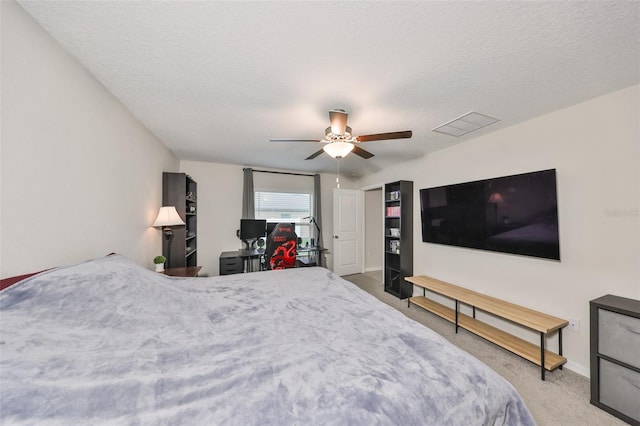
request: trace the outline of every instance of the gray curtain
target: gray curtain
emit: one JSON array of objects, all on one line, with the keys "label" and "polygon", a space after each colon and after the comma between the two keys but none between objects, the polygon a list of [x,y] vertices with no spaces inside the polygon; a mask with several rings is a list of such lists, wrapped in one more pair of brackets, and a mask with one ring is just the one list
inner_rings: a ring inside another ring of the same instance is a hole
[{"label": "gray curtain", "polygon": [[255,217],[254,187],[253,182],[253,168],[243,168],[244,177],[243,184],[242,209],[242,218],[247,219],[254,219]]},{"label": "gray curtain", "polygon": [[[314,174],[314,191],[313,216],[318,228],[315,229],[316,235],[317,246],[323,247],[322,232],[321,204],[321,178],[320,174]],[[324,253],[319,253],[320,266],[326,267],[326,262],[325,258]]]}]

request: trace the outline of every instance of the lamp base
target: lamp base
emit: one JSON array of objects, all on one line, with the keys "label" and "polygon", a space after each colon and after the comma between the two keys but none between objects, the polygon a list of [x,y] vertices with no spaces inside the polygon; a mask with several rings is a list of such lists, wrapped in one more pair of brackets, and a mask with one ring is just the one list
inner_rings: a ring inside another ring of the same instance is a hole
[{"label": "lamp base", "polygon": [[173,233],[173,232],[170,227],[165,227],[164,229],[163,227],[164,236],[165,234],[165,239],[169,240],[172,237]]},{"label": "lamp base", "polygon": [[170,268],[175,267],[171,261],[171,240],[173,236],[173,232],[171,228],[172,227],[167,226],[163,228],[163,232],[165,237],[165,242],[164,246],[166,247],[166,260],[165,264]]}]

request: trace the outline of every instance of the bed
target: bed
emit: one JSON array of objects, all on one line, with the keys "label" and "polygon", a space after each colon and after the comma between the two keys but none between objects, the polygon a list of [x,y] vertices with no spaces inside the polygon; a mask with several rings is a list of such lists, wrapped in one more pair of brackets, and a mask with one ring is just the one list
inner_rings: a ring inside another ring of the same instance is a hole
[{"label": "bed", "polygon": [[531,425],[536,423],[515,389],[491,369],[437,334],[320,266],[205,278],[173,278],[146,270],[124,257],[115,255],[45,272],[16,283],[0,292],[0,419],[3,424],[45,424],[335,425]]}]

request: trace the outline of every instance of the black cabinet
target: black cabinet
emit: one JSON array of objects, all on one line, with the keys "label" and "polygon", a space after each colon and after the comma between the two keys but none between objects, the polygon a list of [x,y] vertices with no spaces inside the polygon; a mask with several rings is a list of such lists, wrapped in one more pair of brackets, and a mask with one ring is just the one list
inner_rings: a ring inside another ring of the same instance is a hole
[{"label": "black cabinet", "polygon": [[385,185],[384,194],[385,199],[384,224],[385,241],[384,270],[384,283],[386,291],[402,299],[413,296],[413,285],[404,278],[413,275],[413,181],[398,181]]},{"label": "black cabinet", "polygon": [[229,251],[220,253],[219,262],[219,275],[227,275],[240,273],[244,273],[244,262],[242,257],[240,257],[238,251]]},{"label": "black cabinet", "polygon": [[188,175],[184,173],[177,173],[163,172],[163,206],[175,206],[177,212],[186,225],[172,227],[173,235],[170,240],[163,239],[163,253],[168,259],[167,268],[177,268],[197,266],[197,183]]},{"label": "black cabinet", "polygon": [[591,386],[591,403],[600,408],[633,425],[640,425],[640,301],[611,295],[607,295],[590,302],[590,364]]}]

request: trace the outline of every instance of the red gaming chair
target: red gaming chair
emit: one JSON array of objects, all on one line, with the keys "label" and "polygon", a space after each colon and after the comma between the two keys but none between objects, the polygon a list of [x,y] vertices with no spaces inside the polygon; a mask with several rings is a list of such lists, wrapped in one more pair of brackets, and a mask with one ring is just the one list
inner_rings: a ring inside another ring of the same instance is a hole
[{"label": "red gaming chair", "polygon": [[267,269],[279,269],[292,268],[296,266],[297,244],[297,237],[294,226],[289,223],[278,223],[275,227],[272,233],[268,236],[265,251],[265,260]]}]

